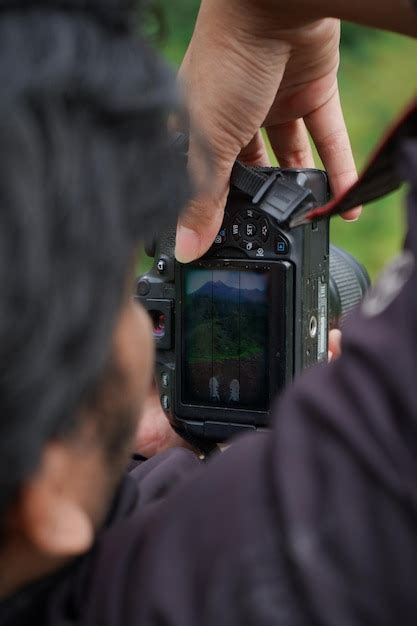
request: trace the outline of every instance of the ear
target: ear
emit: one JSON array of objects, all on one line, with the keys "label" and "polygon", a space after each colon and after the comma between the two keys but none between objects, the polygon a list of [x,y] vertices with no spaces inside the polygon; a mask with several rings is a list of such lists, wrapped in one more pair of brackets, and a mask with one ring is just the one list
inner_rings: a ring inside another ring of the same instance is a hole
[{"label": "ear", "polygon": [[28,542],[35,549],[45,555],[62,558],[74,556],[86,552],[92,545],[94,538],[94,532],[93,523],[82,505],[82,500],[73,488],[70,476],[73,463],[70,458],[70,453],[64,444],[50,443],[44,450],[41,469],[23,486],[16,511],[18,526]]}]

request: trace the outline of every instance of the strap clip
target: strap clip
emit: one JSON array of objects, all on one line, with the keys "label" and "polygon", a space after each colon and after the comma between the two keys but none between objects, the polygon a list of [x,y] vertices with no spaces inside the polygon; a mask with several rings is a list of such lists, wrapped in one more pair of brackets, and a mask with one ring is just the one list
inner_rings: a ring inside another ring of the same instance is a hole
[{"label": "strap clip", "polygon": [[289,222],[299,211],[304,211],[307,205],[309,209],[316,204],[316,202],[311,190],[296,184],[288,180],[279,180],[273,186],[262,202],[261,206],[263,210],[276,220],[278,224]]},{"label": "strap clip", "polygon": [[262,185],[253,198],[252,201],[253,204],[257,204],[262,199],[266,192],[276,180],[277,178],[282,176],[279,171],[275,171],[264,181],[266,182]]}]

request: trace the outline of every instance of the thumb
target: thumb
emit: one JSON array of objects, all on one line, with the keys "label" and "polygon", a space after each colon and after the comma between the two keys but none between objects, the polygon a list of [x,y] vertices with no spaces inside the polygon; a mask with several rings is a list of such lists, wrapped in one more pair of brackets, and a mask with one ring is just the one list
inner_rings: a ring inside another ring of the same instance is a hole
[{"label": "thumb", "polygon": [[[233,153],[229,157],[223,158],[216,158],[213,164],[211,175],[207,175],[207,162],[205,174],[200,156],[193,150],[189,158],[189,166],[199,189],[206,190],[200,192],[198,198],[191,202],[178,221],[175,256],[179,262],[186,263],[202,256],[211,246],[222,224],[230,183],[230,176],[236,157],[250,165],[270,165],[266,149],[260,131],[258,131],[249,143],[238,155]],[[210,185],[206,186],[209,179]]]},{"label": "thumb", "polygon": [[227,193],[227,186],[221,195],[216,197],[204,195],[195,200],[190,203],[180,218],[177,227],[175,255],[176,259],[182,263],[188,263],[202,256],[211,246],[222,224]]},{"label": "thumb", "polygon": [[175,255],[177,260],[182,263],[188,263],[202,256],[211,246],[222,224],[229,186],[231,171],[236,155],[231,154],[219,156],[222,150],[214,150],[212,146],[208,146],[204,150],[200,141],[191,141],[188,156],[188,168],[198,194],[188,205],[180,216],[177,229]]}]

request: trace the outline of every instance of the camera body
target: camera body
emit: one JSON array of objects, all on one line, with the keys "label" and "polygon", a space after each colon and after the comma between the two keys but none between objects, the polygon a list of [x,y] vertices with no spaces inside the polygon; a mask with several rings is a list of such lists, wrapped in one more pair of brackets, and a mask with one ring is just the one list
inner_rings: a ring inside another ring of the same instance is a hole
[{"label": "camera body", "polygon": [[324,171],[269,168],[241,168],[234,170],[223,223],[212,247],[200,260],[183,266],[174,258],[175,226],[156,240],[153,269],[138,280],[136,296],[152,316],[156,346],[155,374],[162,406],[176,430],[191,440],[223,441],[240,432],[266,428],[274,398],[297,373],[315,363],[327,359],[327,342],[329,322],[329,223],[327,219],[288,229],[288,218],[300,204],[324,204],[329,196],[327,176]]}]

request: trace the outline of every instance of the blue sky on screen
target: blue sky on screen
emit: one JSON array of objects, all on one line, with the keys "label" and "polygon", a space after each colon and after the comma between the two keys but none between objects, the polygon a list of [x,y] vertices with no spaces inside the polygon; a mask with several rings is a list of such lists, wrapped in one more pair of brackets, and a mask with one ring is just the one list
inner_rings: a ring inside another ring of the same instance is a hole
[{"label": "blue sky on screen", "polygon": [[215,282],[219,281],[230,287],[245,289],[257,289],[261,291],[267,291],[268,277],[267,273],[248,271],[215,270],[188,268],[186,272],[185,288],[187,296],[196,291],[208,282]]}]

